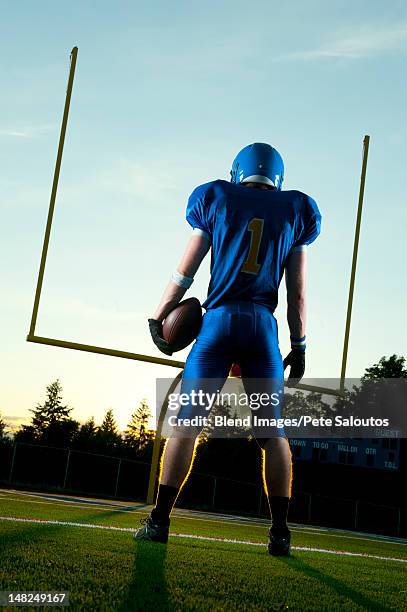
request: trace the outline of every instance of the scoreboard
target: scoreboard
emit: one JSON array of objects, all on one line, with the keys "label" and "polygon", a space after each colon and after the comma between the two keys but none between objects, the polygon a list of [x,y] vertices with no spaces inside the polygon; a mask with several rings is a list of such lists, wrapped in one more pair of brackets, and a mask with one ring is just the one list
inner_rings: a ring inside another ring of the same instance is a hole
[{"label": "scoreboard", "polygon": [[319,439],[311,438],[303,439],[291,438],[290,443],[293,459],[322,463],[331,463],[394,471],[399,469],[400,457],[400,438],[345,439]]}]

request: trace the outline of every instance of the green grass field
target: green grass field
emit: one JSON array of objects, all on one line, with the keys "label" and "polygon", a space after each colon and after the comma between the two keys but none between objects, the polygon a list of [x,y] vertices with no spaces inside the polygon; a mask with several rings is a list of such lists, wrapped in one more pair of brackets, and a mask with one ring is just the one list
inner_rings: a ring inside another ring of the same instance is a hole
[{"label": "green grass field", "polygon": [[[319,610],[406,610],[405,564],[390,558],[406,559],[406,544],[359,534],[304,528],[293,529],[293,546],[305,547],[387,557],[383,559],[295,550],[290,558],[272,558],[267,553],[266,547],[234,542],[202,540],[173,536],[167,545],[135,542],[129,531],[29,522],[8,521],[3,519],[0,523],[0,590],[70,591],[71,610]],[[0,516],[76,523],[132,529],[137,528],[147,510],[139,505],[108,506],[113,502],[99,505],[84,501],[78,503],[0,490]],[[223,517],[177,511],[171,526],[173,533],[209,537],[216,537],[255,543],[267,541],[267,527],[259,522],[230,521]]]}]

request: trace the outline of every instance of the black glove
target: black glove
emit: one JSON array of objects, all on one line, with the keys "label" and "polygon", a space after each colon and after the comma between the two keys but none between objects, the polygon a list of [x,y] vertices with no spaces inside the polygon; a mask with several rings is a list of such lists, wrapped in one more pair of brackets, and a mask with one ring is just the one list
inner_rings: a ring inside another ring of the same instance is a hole
[{"label": "black glove", "polygon": [[292,349],[283,362],[284,370],[290,365],[290,372],[288,378],[288,386],[292,386],[296,384],[300,381],[304,374],[305,370],[305,350],[299,349]]},{"label": "black glove", "polygon": [[162,338],[163,333],[162,326],[162,322],[157,320],[152,319],[148,319],[150,333],[153,341],[160,351],[166,355],[170,356],[174,353],[170,348],[169,343]]}]

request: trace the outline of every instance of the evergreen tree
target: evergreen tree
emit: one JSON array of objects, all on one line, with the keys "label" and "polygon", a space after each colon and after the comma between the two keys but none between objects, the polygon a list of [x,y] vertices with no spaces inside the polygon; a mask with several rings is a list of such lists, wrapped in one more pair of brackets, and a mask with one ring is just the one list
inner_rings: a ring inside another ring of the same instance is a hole
[{"label": "evergreen tree", "polygon": [[387,358],[384,356],[380,359],[378,364],[375,364],[369,368],[366,368],[364,376],[363,376],[361,381],[378,379],[401,378],[407,378],[407,372],[406,359],[395,354]]},{"label": "evergreen tree", "polygon": [[70,447],[76,436],[80,425],[78,421],[69,418],[62,420],[56,420],[51,422],[41,437],[41,444],[60,447]]},{"label": "evergreen tree", "polygon": [[8,446],[12,446],[14,442],[12,436],[9,434],[11,433],[8,429],[8,425],[3,419],[1,413],[0,416],[0,444],[3,448]]},{"label": "evergreen tree", "polygon": [[1,441],[6,438],[6,434],[7,426],[5,422],[2,417],[1,412],[0,415],[0,441]]},{"label": "evergreen tree", "polygon": [[365,417],[388,418],[395,428],[399,422],[399,416],[404,413],[404,409],[407,379],[407,370],[405,366],[406,358],[395,355],[388,357],[383,356],[375,365],[365,369],[365,374],[361,377],[359,385],[353,385],[352,390],[346,390],[343,396],[336,399],[334,408],[337,413],[343,416]]},{"label": "evergreen tree", "polygon": [[60,382],[58,379],[47,386],[47,400],[42,404],[37,404],[35,409],[29,410],[33,413],[32,420],[32,426],[37,436],[41,437],[50,425],[56,422],[68,421],[70,412],[73,410],[62,403],[62,387]]},{"label": "evergreen tree", "polygon": [[366,369],[364,375],[361,379],[361,386],[357,393],[356,404],[356,408],[360,414],[385,418],[389,418],[393,428],[397,428],[400,424],[401,417],[405,412],[405,399],[407,391],[407,367],[405,367],[405,358],[394,354],[389,357],[383,356],[378,363]]},{"label": "evergreen tree", "polygon": [[96,436],[97,432],[97,427],[94,420],[93,415],[91,418],[80,426],[74,440],[74,445],[78,448],[89,450],[94,446]]},{"label": "evergreen tree", "polygon": [[99,431],[107,435],[118,435],[118,429],[116,421],[112,409],[108,409],[105,414],[103,421],[100,427],[99,426]]},{"label": "evergreen tree", "polygon": [[32,425],[21,425],[14,435],[14,442],[19,443],[35,444],[38,440],[38,436],[37,433]]},{"label": "evergreen tree", "polygon": [[122,439],[120,434],[118,430],[117,424],[112,409],[108,409],[105,414],[103,421],[97,431],[96,439],[100,447],[101,445],[103,449],[109,451],[120,449],[122,444]]},{"label": "evergreen tree", "polygon": [[149,429],[149,422],[152,416],[152,414],[146,400],[142,400],[139,406],[133,414],[125,432],[125,442],[128,447],[136,449],[138,451],[144,449],[150,439],[151,440],[154,436],[154,432]]},{"label": "evergreen tree", "polygon": [[288,393],[285,395],[284,402],[283,414],[285,418],[298,418],[303,415],[319,418],[320,416],[328,417],[332,416],[332,409],[330,405],[322,400],[322,394],[314,392],[306,393],[298,390],[293,393]]}]

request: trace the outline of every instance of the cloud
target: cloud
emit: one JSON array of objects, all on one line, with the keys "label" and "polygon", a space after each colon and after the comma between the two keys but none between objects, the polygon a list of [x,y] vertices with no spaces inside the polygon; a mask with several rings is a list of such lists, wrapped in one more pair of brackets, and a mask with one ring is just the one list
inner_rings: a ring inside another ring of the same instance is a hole
[{"label": "cloud", "polygon": [[55,125],[51,124],[44,124],[46,125],[32,126],[27,126],[23,128],[0,128],[0,136],[16,138],[28,139],[32,139],[42,135],[47,132],[54,130]]},{"label": "cloud", "polygon": [[87,175],[68,185],[62,185],[61,193],[66,201],[70,202],[71,210],[74,206],[79,210],[86,206],[88,211],[92,207],[96,207],[100,210],[106,208],[112,210],[112,201],[119,202],[122,212],[129,207],[133,211],[135,205],[145,206],[145,210],[157,210],[161,205],[167,209],[171,203],[184,202],[189,194],[186,185],[194,183],[194,167],[192,163],[174,159],[134,160],[125,158],[115,159],[113,154],[110,166],[91,170]]},{"label": "cloud", "polygon": [[148,163],[123,159],[122,158],[112,173],[105,176],[105,186],[115,192],[119,189],[124,193],[134,198],[138,201],[148,201],[153,203],[166,198],[170,194],[176,193],[179,189],[180,181],[180,176],[182,176],[182,168],[166,161],[155,160]]},{"label": "cloud", "polygon": [[382,53],[405,49],[407,48],[407,24],[402,24],[395,26],[378,27],[376,26],[363,26],[338,32],[330,41],[319,47],[314,49],[298,51],[281,56],[275,59],[275,61],[288,61],[292,60],[307,61],[322,59],[348,59],[353,60],[366,58],[378,55]]},{"label": "cloud", "polygon": [[30,422],[30,417],[27,415],[24,416],[20,415],[4,415],[2,418],[6,425],[6,435],[14,434],[22,425],[28,425]]}]

